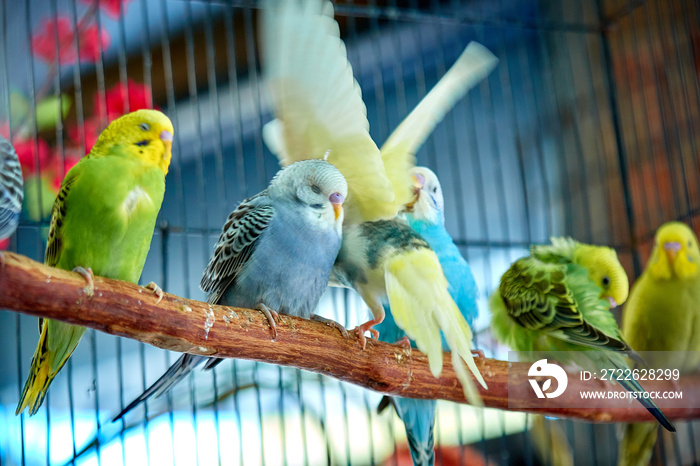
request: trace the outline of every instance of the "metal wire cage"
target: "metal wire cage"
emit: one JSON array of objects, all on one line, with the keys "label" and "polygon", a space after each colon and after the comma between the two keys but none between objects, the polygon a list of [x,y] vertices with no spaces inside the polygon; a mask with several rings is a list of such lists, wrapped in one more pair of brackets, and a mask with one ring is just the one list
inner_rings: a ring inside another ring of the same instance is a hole
[{"label": "metal wire cage", "polygon": [[[650,249],[655,229],[664,221],[678,219],[700,228],[700,172],[698,168],[700,121],[700,4],[682,0],[497,0],[337,0],[336,15],[356,78],[361,86],[374,140],[382,142],[445,72],[470,40],[482,42],[501,59],[498,69],[456,106],[418,154],[418,162],[436,170],[446,195],[446,226],[472,267],[481,291],[477,343],[490,355],[503,358],[506,351],[489,336],[486,299],[509,264],[531,243],[546,242],[550,235],[571,235],[582,241],[615,246],[630,276],[638,276]],[[86,150],[111,116],[144,107],[159,107],[173,120],[176,131],[166,195],[143,275],[144,282],[155,280],[166,292],[203,300],[197,285],[227,214],[243,199],[263,189],[279,166],[262,142],[261,127],[272,117],[260,69],[256,19],[260,5],[257,1],[95,0],[32,0],[0,4],[0,132],[11,137],[23,165],[26,195],[22,222],[6,247],[41,261],[53,198],[65,172]],[[134,411],[122,423],[108,420],[166,369],[177,355],[136,342],[90,331],[54,384],[41,411],[33,417],[13,413],[37,339],[35,318],[0,311],[0,464],[410,464],[402,426],[390,409],[378,415],[379,394],[302,371],[243,361],[227,361],[211,372],[197,372],[167,395]],[[551,458],[537,456],[528,437],[528,415],[440,403],[436,430],[437,464],[550,464]],[[567,435],[577,464],[615,464],[615,426],[556,420],[549,424]],[[697,464],[699,435],[691,423],[680,423],[678,435],[661,437],[653,460],[663,464]],[[351,326],[363,321],[365,307],[354,294],[330,289],[321,304],[321,313]]]}]

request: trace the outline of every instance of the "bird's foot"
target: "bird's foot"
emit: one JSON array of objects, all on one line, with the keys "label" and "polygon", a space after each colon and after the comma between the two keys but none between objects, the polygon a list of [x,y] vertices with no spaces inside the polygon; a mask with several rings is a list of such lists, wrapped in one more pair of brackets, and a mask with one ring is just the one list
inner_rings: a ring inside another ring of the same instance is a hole
[{"label": "bird's foot", "polygon": [[480,358],[485,358],[485,354],[484,354],[483,350],[479,349],[472,349],[471,351],[472,355]]},{"label": "bird's foot", "polygon": [[410,349],[411,347],[411,343],[408,337],[406,336],[404,336],[404,337],[396,341],[394,344],[402,347]]},{"label": "bird's foot", "polygon": [[78,266],[73,269],[72,271],[77,273],[81,275],[87,282],[87,286],[83,288],[84,293],[89,297],[92,297],[94,294],[94,275],[91,268],[85,268]]},{"label": "bird's foot", "polygon": [[276,324],[280,322],[279,314],[262,303],[259,303],[255,308],[259,310],[264,314],[268,321],[273,333],[273,339],[277,339],[277,328]]},{"label": "bird's foot", "polygon": [[328,319],[319,315],[314,314],[311,316],[311,320],[312,320],[324,323],[330,327],[337,329],[341,334],[347,341],[349,338],[349,334],[345,327],[334,320]]},{"label": "bird's foot", "polygon": [[370,332],[372,338],[378,339],[379,333],[376,329],[371,328],[382,321],[377,319],[373,319],[369,321],[362,324],[354,329],[353,330],[356,334],[362,346],[362,350],[366,349],[366,341],[365,332],[368,331]]},{"label": "bird's foot", "polygon": [[154,282],[150,282],[144,287],[147,289],[152,290],[154,294],[158,297],[156,304],[159,304],[163,298],[164,294],[163,290]]}]

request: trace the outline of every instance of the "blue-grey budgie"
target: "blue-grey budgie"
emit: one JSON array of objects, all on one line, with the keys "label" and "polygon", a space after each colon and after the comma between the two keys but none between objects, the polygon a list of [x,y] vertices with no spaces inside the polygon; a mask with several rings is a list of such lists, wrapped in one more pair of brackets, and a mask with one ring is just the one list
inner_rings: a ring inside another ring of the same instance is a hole
[{"label": "blue-grey budgie", "polygon": [[[344,199],[347,195],[347,183],[339,171],[331,164],[322,160],[308,160],[295,163],[279,171],[265,190],[241,203],[229,216],[201,281],[201,288],[208,293],[207,303],[259,309],[266,315],[275,336],[277,313],[307,318],[315,317],[315,309],[328,283],[331,269],[341,244]],[[119,418],[152,395],[160,396],[181,380],[196,366],[208,359],[205,369],[213,368],[222,359],[188,354],[183,354],[163,376],[124,409],[114,420]],[[344,332],[339,324],[332,323]]]},{"label": "blue-grey budgie", "polygon": [[[469,266],[444,226],[444,201],[441,186],[437,177],[430,169],[423,167],[415,167],[411,171],[414,182],[415,197],[406,207],[404,217],[411,228],[425,239],[437,256],[449,285],[448,291],[470,327],[478,314],[477,297],[478,292],[476,283]],[[394,397],[382,400],[380,410],[390,402],[404,423],[411,455],[415,466],[433,465],[435,460],[433,431],[435,419],[436,401]],[[403,339],[404,344],[410,344],[405,333],[395,323],[385,302],[386,317],[384,321],[377,325],[381,340],[392,343]],[[450,349],[443,340],[443,350]]]},{"label": "blue-grey budgie", "polygon": [[0,136],[0,240],[7,238],[14,233],[18,223],[22,207],[23,195],[23,183],[21,167],[16,153],[13,147],[4,137]]}]

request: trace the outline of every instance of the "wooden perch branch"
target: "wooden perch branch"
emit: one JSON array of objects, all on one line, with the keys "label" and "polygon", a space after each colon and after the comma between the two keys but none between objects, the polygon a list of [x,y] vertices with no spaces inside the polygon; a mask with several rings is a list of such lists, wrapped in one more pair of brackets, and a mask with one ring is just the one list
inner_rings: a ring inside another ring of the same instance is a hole
[{"label": "wooden perch branch", "polygon": [[[353,334],[347,341],[335,330],[322,323],[281,315],[277,339],[272,342],[272,333],[267,321],[259,311],[212,305],[167,294],[159,304],[151,291],[131,283],[95,277],[95,294],[89,298],[84,291],[85,281],[80,275],[46,266],[23,256],[5,252],[0,270],[0,307],[41,317],[55,319],[134,339],[168,350],[229,358],[240,358],[294,367],[323,374],[379,392],[413,398],[434,398],[464,403],[465,399],[450,362],[450,357],[446,354],[441,379],[434,378],[429,370],[427,359],[421,352],[369,339],[364,352]],[[521,406],[518,410],[563,417],[571,417],[599,422],[648,421],[653,418],[635,403],[613,401],[609,408],[595,409],[580,405],[574,408],[554,408],[549,400],[535,399]],[[477,357],[477,364],[489,387],[481,392],[486,407],[508,409],[508,362]],[[696,377],[681,379],[675,390],[684,390],[684,408],[665,408],[665,413],[672,419],[700,418],[700,389],[700,380]],[[577,388],[588,390],[611,390],[611,385],[599,381],[587,382],[584,387],[575,373],[569,376],[569,387],[563,397],[577,393]],[[529,388],[526,376],[529,363],[515,363],[510,367],[518,367],[524,375],[517,385]],[[644,384],[647,390],[669,389],[658,384]]]}]

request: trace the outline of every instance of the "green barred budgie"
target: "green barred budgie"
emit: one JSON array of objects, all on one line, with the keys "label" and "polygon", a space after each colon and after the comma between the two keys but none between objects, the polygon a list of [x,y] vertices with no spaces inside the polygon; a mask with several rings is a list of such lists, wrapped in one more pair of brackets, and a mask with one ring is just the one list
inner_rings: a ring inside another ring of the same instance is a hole
[{"label": "green barred budgie", "polygon": [[[598,350],[582,361],[580,357],[578,363],[626,369],[630,367],[624,356],[639,360],[638,356],[623,339],[610,308],[624,303],[628,296],[629,280],[613,248],[583,244],[568,238],[551,238],[552,245],[532,246],[530,256],[519,259],[503,274],[499,287],[492,296],[489,303],[493,315],[492,330],[497,339],[515,350],[524,352],[571,351],[571,359],[580,356],[582,351]],[[674,426],[650,398],[638,398],[641,404],[668,430],[675,431]],[[635,380],[619,380],[619,384],[628,391],[642,393],[644,388]],[[606,356],[599,361],[602,350]]]},{"label": "green barred budgie", "polygon": [[[93,273],[105,277],[137,283],[139,279],[149,250],[157,216],[163,200],[165,189],[165,178],[170,162],[174,129],[171,122],[163,113],[153,110],[140,110],[121,117],[114,121],[102,132],[92,150],[66,174],[54,204],[45,259],[47,265],[80,273],[88,283],[85,291],[88,296],[93,294]],[[76,348],[86,328],[52,320],[42,319],[39,324],[41,335],[16,412],[20,413],[27,407],[31,416],[40,408],[51,383]],[[154,284],[150,284],[160,300],[163,292]]]}]

